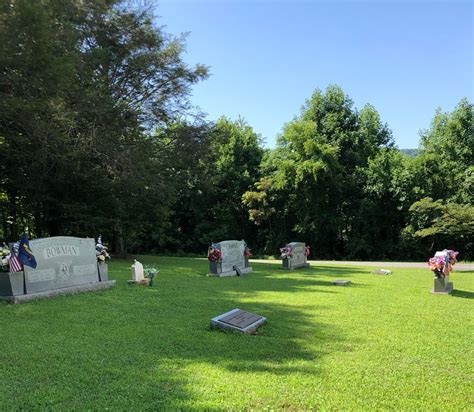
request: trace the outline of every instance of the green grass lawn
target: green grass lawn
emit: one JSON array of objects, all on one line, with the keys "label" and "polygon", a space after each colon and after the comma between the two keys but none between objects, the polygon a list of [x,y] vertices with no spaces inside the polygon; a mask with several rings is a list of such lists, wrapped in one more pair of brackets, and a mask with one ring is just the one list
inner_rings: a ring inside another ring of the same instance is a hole
[{"label": "green grass lawn", "polygon": [[[111,290],[45,300],[18,305],[0,304],[0,410],[23,409],[86,410],[205,409],[274,409],[297,410],[320,409],[372,409],[465,410],[473,408],[473,322],[474,272],[455,272],[451,275],[455,290],[451,296],[431,295],[432,275],[427,269],[394,269],[391,276],[370,275],[372,268],[329,266],[286,272],[274,264],[253,264],[254,272],[245,277],[206,278],[208,262],[203,259],[151,257],[140,258],[145,264],[155,263],[161,271],[152,288],[126,285],[132,261],[113,260],[109,267],[111,279],[117,279],[117,286]],[[210,318],[237,307],[269,318],[256,337],[208,329]],[[330,282],[339,278],[353,281],[350,287],[332,286]]]}]

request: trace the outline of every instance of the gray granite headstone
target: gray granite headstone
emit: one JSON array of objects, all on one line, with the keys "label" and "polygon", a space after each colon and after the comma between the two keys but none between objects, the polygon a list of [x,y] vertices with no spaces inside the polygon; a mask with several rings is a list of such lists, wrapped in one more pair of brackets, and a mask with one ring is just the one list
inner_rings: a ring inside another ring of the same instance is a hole
[{"label": "gray granite headstone", "polygon": [[305,243],[299,242],[292,242],[288,244],[287,243],[286,247],[291,249],[291,253],[292,253],[291,257],[287,258],[288,259],[283,259],[283,268],[288,269],[304,268],[310,266],[308,262],[307,263],[307,258],[305,254]]},{"label": "gray granite headstone", "polygon": [[[248,273],[252,271],[252,267],[248,266],[244,254],[246,245],[245,241],[230,240],[226,241],[222,241],[213,245],[217,248],[221,250],[221,262],[212,262],[210,275],[221,276],[219,277],[230,276],[234,276],[238,274],[236,268],[242,274]],[[218,266],[215,271],[211,270],[213,266]]]},{"label": "gray granite headstone", "polygon": [[30,247],[37,261],[37,265],[36,269],[26,266],[24,266],[26,293],[28,294],[98,282],[100,281],[99,277],[97,260],[96,256],[94,239],[79,238],[73,237],[53,237],[30,240]]},{"label": "gray granite headstone", "polygon": [[251,334],[255,333],[258,327],[266,321],[265,317],[248,312],[238,309],[234,309],[216,317],[211,320],[211,326],[219,328],[225,330],[232,330],[237,331],[243,333]]}]

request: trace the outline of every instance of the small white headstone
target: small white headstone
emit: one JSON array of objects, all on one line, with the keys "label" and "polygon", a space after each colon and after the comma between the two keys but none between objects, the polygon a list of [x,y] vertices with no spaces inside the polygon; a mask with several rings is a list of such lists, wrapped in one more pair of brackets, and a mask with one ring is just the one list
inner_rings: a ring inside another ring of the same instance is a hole
[{"label": "small white headstone", "polygon": [[144,273],[143,266],[139,261],[135,260],[133,265],[131,266],[132,270],[132,277],[133,281],[138,282],[140,282],[144,280]]}]

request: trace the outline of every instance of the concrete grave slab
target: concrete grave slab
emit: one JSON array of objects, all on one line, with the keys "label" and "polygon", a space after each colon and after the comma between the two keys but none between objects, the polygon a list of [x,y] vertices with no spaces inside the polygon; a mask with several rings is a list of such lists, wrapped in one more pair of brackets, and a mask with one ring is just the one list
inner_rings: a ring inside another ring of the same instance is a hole
[{"label": "concrete grave slab", "polygon": [[249,334],[254,334],[260,325],[266,322],[267,318],[257,315],[237,308],[216,317],[211,320],[211,327],[219,328],[225,330],[231,330]]},{"label": "concrete grave slab", "polygon": [[352,283],[350,282],[352,281],[346,280],[336,280],[332,281],[333,286],[334,285],[341,286],[346,286]]},{"label": "concrete grave slab", "polygon": [[371,272],[372,274],[381,275],[388,275],[392,273],[392,271],[383,269],[379,269],[381,270],[376,270]]}]

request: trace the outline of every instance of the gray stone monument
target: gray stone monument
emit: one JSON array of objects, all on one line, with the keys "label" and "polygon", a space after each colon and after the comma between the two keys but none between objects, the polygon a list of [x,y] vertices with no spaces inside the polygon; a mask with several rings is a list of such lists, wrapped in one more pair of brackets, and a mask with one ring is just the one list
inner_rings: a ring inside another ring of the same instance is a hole
[{"label": "gray stone monument", "polygon": [[307,262],[307,257],[305,253],[305,243],[299,242],[291,242],[281,249],[282,253],[282,262],[283,268],[291,270],[299,268],[306,268],[311,265]]},{"label": "gray stone monument", "polygon": [[63,294],[68,294],[107,288],[114,286],[116,282],[108,280],[106,264],[102,262],[100,268],[97,261],[94,238],[60,237],[51,237],[30,240],[29,244],[37,263],[36,270],[26,265],[22,272],[10,273],[0,273],[0,298],[14,303]]},{"label": "gray stone monument", "polygon": [[220,251],[221,257],[218,261],[210,261],[209,264],[210,271],[209,275],[221,277],[238,275],[250,273],[252,270],[247,257],[245,255],[246,245],[245,241],[229,240],[213,244],[212,247]]},{"label": "gray stone monument", "polygon": [[241,310],[237,308],[216,317],[211,320],[211,327],[219,328],[225,330],[231,330],[249,334],[254,334],[259,326],[268,320],[265,317]]}]

